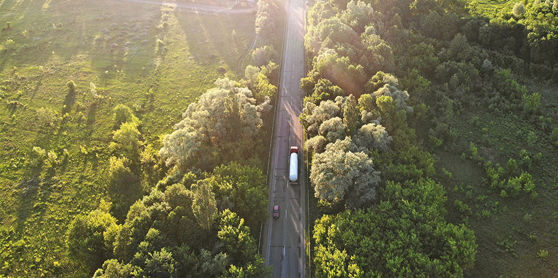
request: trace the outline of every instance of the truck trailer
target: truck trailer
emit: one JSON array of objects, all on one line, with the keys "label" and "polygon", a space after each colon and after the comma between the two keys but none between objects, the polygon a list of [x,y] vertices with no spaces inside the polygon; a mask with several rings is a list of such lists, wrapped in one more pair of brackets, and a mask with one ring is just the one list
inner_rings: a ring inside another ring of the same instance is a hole
[{"label": "truck trailer", "polygon": [[298,154],[299,150],[297,146],[291,146],[290,148],[290,152],[289,157],[290,155],[289,166],[289,183],[292,185],[297,185],[298,183]]}]

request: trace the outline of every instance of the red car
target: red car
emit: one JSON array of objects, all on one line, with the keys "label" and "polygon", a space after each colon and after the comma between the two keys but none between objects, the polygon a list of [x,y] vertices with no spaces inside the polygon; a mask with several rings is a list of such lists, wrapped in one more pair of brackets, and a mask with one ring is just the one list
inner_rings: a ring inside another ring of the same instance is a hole
[{"label": "red car", "polygon": [[273,209],[273,213],[272,214],[274,219],[278,219],[280,215],[279,209],[280,211],[279,205],[274,205]]}]

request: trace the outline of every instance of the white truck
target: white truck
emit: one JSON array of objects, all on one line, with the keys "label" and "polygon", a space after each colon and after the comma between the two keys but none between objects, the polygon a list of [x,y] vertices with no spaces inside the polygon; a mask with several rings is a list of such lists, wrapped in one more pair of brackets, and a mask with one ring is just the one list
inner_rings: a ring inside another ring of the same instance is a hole
[{"label": "white truck", "polygon": [[290,148],[290,152],[289,157],[290,155],[289,166],[289,184],[293,185],[297,185],[298,183],[298,156],[299,148],[296,146],[291,146]]}]

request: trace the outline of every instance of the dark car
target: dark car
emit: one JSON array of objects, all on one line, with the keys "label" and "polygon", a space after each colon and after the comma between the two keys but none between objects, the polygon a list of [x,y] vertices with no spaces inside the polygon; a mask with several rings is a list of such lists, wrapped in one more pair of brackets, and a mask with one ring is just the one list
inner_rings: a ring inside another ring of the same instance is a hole
[{"label": "dark car", "polygon": [[274,205],[272,214],[274,219],[278,219],[280,215],[279,211],[280,209],[279,210],[279,205]]}]

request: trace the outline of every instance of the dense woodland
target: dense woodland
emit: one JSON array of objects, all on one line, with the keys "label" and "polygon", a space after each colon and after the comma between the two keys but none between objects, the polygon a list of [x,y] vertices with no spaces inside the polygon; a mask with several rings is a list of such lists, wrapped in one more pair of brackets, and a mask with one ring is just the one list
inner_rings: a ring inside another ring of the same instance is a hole
[{"label": "dense woodland", "polygon": [[558,130],[556,113],[558,78],[558,13],[556,1],[484,2],[476,1],[410,0],[392,1],[333,0],[315,2],[308,13],[305,41],[308,73],[301,83],[306,95],[304,110],[300,118],[306,132],[305,148],[311,157],[310,181],[316,202],[311,214],[315,220],[312,230],[312,270],[316,277],[449,277],[548,276],[555,271],[555,260],[549,252],[556,253],[556,239],[540,221],[548,227],[557,227],[555,214],[550,215],[556,204]]}]

